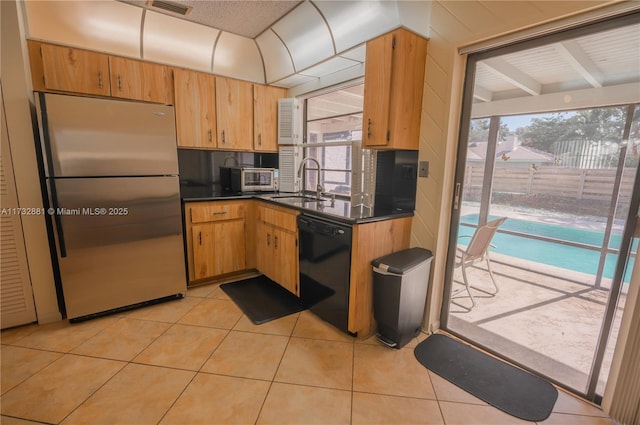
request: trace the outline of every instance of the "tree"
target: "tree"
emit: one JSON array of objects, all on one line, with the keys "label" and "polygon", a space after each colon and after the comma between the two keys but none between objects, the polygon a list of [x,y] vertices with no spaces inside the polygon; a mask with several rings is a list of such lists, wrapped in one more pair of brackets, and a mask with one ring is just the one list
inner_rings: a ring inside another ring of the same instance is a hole
[{"label": "tree", "polygon": [[[475,119],[471,120],[470,124],[468,142],[469,144],[485,142],[488,142],[490,123],[489,117],[484,119]],[[498,133],[498,141],[505,141],[507,136],[509,132],[508,126],[503,122],[500,126]]]},{"label": "tree", "polygon": [[626,108],[618,107],[611,108],[597,108],[577,111],[573,113],[566,112],[552,113],[540,118],[533,118],[530,125],[526,127],[522,132],[523,145],[547,152],[554,152],[554,145],[558,142],[568,141],[573,142],[580,141],[621,143]]}]

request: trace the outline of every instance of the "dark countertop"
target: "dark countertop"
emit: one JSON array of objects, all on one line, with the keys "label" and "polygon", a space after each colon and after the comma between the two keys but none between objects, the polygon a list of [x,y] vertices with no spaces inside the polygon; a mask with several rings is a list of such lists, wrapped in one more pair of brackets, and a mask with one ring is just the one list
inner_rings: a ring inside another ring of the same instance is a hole
[{"label": "dark countertop", "polygon": [[337,199],[333,203],[328,197],[323,197],[321,203],[310,197],[302,197],[294,193],[272,193],[258,192],[235,194],[229,194],[220,192],[213,186],[203,187],[181,187],[181,197],[183,202],[195,202],[240,199],[257,199],[278,205],[298,210],[304,213],[336,220],[351,224],[358,224],[413,216],[413,211],[387,208],[371,208],[361,205],[355,206],[349,201]]}]

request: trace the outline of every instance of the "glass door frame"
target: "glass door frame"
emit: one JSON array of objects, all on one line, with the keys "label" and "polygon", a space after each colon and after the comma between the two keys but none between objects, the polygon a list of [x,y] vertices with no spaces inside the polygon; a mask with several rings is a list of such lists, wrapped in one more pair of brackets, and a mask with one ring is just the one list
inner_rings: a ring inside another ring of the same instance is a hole
[{"label": "glass door frame", "polygon": [[[599,22],[584,24],[568,30],[524,41],[482,52],[469,54],[466,63],[456,162],[454,193],[451,206],[451,217],[445,274],[444,289],[440,320],[442,329],[489,352],[533,373],[541,374],[526,365],[505,356],[489,347],[477,343],[449,328],[448,323],[450,308],[459,226],[461,215],[461,205],[468,147],[467,141],[469,137],[475,78],[476,64],[482,60],[589,34],[600,32],[637,22],[638,12],[632,12],[625,15],[605,19]],[[627,218],[614,274],[614,278],[607,302],[607,306],[588,379],[586,392],[580,392],[574,388],[569,387],[549,376],[544,377],[556,384],[597,403],[601,403],[601,395],[596,394],[598,379],[613,322],[622,284],[633,242],[632,236],[640,213],[640,165],[638,164]],[[501,117],[490,117],[489,133],[479,215],[478,226],[485,224],[488,219],[488,209],[491,198],[497,136]],[[627,119],[622,141],[628,141],[634,105],[628,105]],[[603,246],[603,253],[609,249],[610,222],[607,226],[608,231]],[[618,186],[622,166],[620,163],[616,179]],[[625,144],[619,157],[624,158]],[[615,213],[615,204],[611,208]],[[601,273],[602,263],[598,269]],[[635,108],[640,108],[636,103]]]}]

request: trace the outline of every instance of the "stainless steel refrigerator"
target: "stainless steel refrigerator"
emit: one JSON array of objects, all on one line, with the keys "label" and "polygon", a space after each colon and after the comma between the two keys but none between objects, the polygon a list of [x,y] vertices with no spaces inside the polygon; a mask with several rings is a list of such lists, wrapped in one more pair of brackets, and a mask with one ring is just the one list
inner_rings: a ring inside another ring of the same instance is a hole
[{"label": "stainless steel refrigerator", "polygon": [[171,106],[64,95],[36,93],[43,167],[43,184],[46,189],[52,244],[55,249],[67,318],[76,319],[157,299],[183,295],[186,291],[186,280],[178,172],[174,110]]}]

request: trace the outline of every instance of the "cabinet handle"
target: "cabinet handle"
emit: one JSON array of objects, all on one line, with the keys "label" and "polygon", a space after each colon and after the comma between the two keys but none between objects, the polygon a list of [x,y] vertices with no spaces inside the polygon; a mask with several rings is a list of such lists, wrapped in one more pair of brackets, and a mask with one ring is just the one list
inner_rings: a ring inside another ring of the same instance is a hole
[{"label": "cabinet handle", "polygon": [[278,246],[278,237],[276,236],[274,236],[274,248],[276,248],[277,250]]},{"label": "cabinet handle", "polygon": [[370,118],[368,118],[367,123],[367,138],[369,139],[371,136],[371,128],[372,122]]},{"label": "cabinet handle", "polygon": [[227,214],[227,211],[222,211],[218,212],[212,212],[212,215],[222,215]]},{"label": "cabinet handle", "polygon": [[118,74],[117,77],[117,82],[118,90],[121,91],[122,91],[122,83],[120,74]]},{"label": "cabinet handle", "polygon": [[224,144],[226,143],[225,138],[225,132],[226,131],[222,130],[222,143]]},{"label": "cabinet handle", "polygon": [[100,70],[98,73],[98,88],[101,89],[103,88],[103,84],[102,73]]},{"label": "cabinet handle", "polygon": [[199,245],[202,245],[202,234],[203,233],[199,232]]},{"label": "cabinet handle", "polygon": [[270,234],[268,233],[266,234],[267,238],[267,246],[270,246]]},{"label": "cabinet handle", "polygon": [[210,128],[208,131],[208,137],[209,143],[212,143],[212,131]]},{"label": "cabinet handle", "polygon": [[261,142],[261,134],[258,134],[258,144],[260,147],[262,143]]}]

